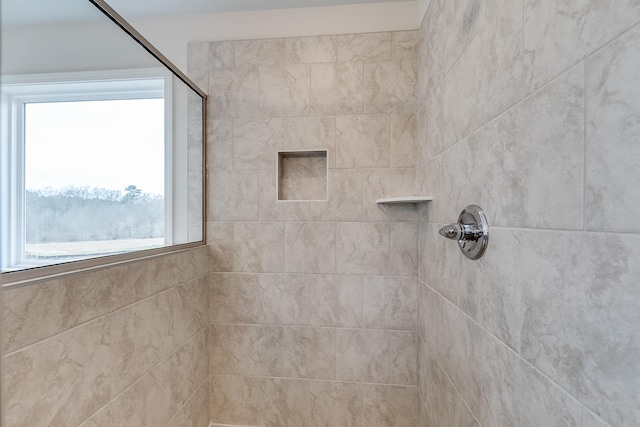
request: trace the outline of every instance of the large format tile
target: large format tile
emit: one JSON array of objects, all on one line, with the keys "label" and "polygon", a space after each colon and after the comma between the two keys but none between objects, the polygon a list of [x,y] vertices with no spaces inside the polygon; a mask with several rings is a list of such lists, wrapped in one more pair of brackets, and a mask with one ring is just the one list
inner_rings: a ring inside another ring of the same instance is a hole
[{"label": "large format tile", "polygon": [[259,213],[259,172],[254,170],[252,171],[215,171],[207,173],[208,191],[207,204],[208,202],[207,219],[215,221],[254,221],[258,219]]},{"label": "large format tile", "polygon": [[[155,281],[152,277],[154,266],[151,262],[137,262],[79,275],[69,276],[60,280],[60,311],[62,328],[69,328],[104,315],[142,299],[176,284],[165,281]],[[158,268],[155,272],[163,275],[169,275],[169,272]]]},{"label": "large format tile", "polygon": [[113,392],[111,382],[112,367],[109,352],[109,336],[105,327],[105,322],[101,319],[84,325],[7,356],[3,359],[4,400],[5,420],[12,426],[62,426],[78,425],[111,400]]},{"label": "large format tile", "polygon": [[301,378],[334,379],[336,370],[336,331],[332,328],[287,327],[277,326],[247,325],[231,325],[217,324],[211,326],[211,373],[216,374],[228,374]]},{"label": "large format tile", "polygon": [[[112,363],[114,368],[112,376],[115,391],[119,393],[141,377],[174,350],[174,341],[171,335],[173,320],[171,309],[166,303],[166,297],[157,296],[129,307],[112,315],[107,318],[107,332],[111,339],[110,351]],[[172,289],[170,293],[176,293]]]},{"label": "large format tile", "polygon": [[303,325],[308,323],[309,315],[308,280],[307,276],[278,274],[220,274],[210,276],[210,297],[213,302],[210,311],[210,316],[212,323],[271,324]]},{"label": "large format tile", "polygon": [[582,229],[584,142],[584,94],[583,85],[584,73],[582,67],[576,67],[551,84],[517,105],[447,151],[442,157],[441,192],[447,195],[446,201],[432,204],[439,218],[452,221],[464,206],[472,201],[480,205],[485,210],[490,226]]},{"label": "large format tile", "polygon": [[388,383],[390,378],[389,349],[389,332],[382,330],[344,329],[336,329],[336,372],[338,380],[383,383]]},{"label": "large format tile", "polygon": [[328,36],[303,37],[299,38],[289,38],[285,39],[285,58],[287,63],[327,63],[337,61],[338,43],[338,36],[332,35]]},{"label": "large format tile", "polygon": [[363,212],[363,174],[362,170],[354,169],[329,169],[328,186],[328,200],[324,201],[310,202],[310,219],[313,221],[359,221],[363,219],[362,210]]},{"label": "large format tile", "polygon": [[389,271],[389,259],[390,235],[388,223],[365,223],[356,222],[352,223],[338,223],[337,228],[336,271],[341,274],[357,274],[386,275]]},{"label": "large format tile", "polygon": [[605,0],[594,2],[587,0],[524,0],[524,25],[525,83],[528,91],[533,91],[563,72],[640,20],[640,4],[633,0]]},{"label": "large format tile", "polygon": [[336,225],[332,223],[285,223],[285,240],[284,245],[285,259],[285,263],[284,267],[286,272],[309,273],[334,273],[336,268]]},{"label": "large format tile", "polygon": [[207,222],[206,231],[206,242],[210,250],[210,269],[214,272],[224,272],[233,270],[233,257],[234,235],[234,224],[230,222]]},{"label": "large format tile", "polygon": [[28,345],[32,344],[54,335],[62,330],[60,315],[58,280],[54,280],[26,287],[3,290],[3,297],[2,327],[3,349],[5,354],[10,353]]},{"label": "large format tile", "polygon": [[185,405],[168,424],[167,427],[209,427],[210,419],[209,413],[210,397],[209,391],[210,387],[208,379],[200,387],[191,397],[189,401]]},{"label": "large format tile", "polygon": [[261,169],[275,169],[277,161],[277,151],[283,148],[283,119],[271,118],[273,119],[253,120],[235,120],[233,123],[233,164],[234,170]]},{"label": "large format tile", "polygon": [[418,31],[399,31],[395,32],[392,32],[392,57],[396,59],[405,58],[410,58],[414,59],[417,58],[418,50]]},{"label": "large format tile", "polygon": [[368,277],[364,279],[363,294],[363,305],[364,327],[368,328],[389,329],[396,329],[412,331],[416,331],[417,303],[417,290],[415,278],[382,277]]},{"label": "large format tile", "polygon": [[520,2],[501,0],[500,6],[494,8],[482,30],[470,43],[464,53],[448,73],[446,77],[427,99],[428,114],[433,116],[428,123],[428,131],[436,135],[437,152],[441,152],[488,122],[522,98],[522,59],[521,46],[522,6]]},{"label": "large format tile", "polygon": [[485,335],[483,347],[483,363],[484,367],[483,390],[483,404],[479,421],[484,425],[515,425],[525,427],[537,427],[543,425],[559,425],[571,427],[577,427],[581,425],[581,408],[579,403],[559,387],[542,375],[538,371],[501,343]]},{"label": "large format tile", "polygon": [[254,426],[258,425],[260,414],[267,403],[267,398],[264,384],[269,380],[267,379],[235,375],[220,375],[212,374],[211,379],[211,397],[210,406],[211,422],[227,425],[239,425]]},{"label": "large format tile", "polygon": [[209,76],[209,81],[208,114],[210,118],[255,118],[259,116],[260,112],[259,67],[251,65],[235,68],[230,68],[210,69]]},{"label": "large format tile", "polygon": [[390,269],[389,274],[396,276],[410,276],[414,277],[417,275],[418,263],[418,226],[414,223],[390,223]]},{"label": "large format tile", "polygon": [[214,70],[222,68],[229,68],[235,66],[235,49],[233,41],[216,41],[207,43],[209,44],[208,58],[209,70]]},{"label": "large format tile", "polygon": [[331,168],[335,167],[335,149],[336,127],[336,120],[335,116],[320,116],[316,117],[304,117],[286,118],[284,121],[284,150],[322,150],[326,149],[328,152],[327,164]]},{"label": "large format tile", "polygon": [[166,425],[176,414],[189,398],[207,379],[207,338],[204,330],[194,337],[155,367],[151,372],[140,379],[90,418],[82,427],[133,427],[147,425]]},{"label": "large format tile", "polygon": [[191,80],[203,89],[208,91],[209,49],[209,42],[189,42],[187,46],[187,73]]},{"label": "large format tile", "polygon": [[475,37],[483,27],[486,14],[485,10],[486,4],[482,2],[470,2],[463,0],[432,0],[429,6],[429,13],[426,14],[421,27],[421,59],[424,65],[423,76],[435,86],[439,84]]},{"label": "large format tile", "polygon": [[262,67],[260,71],[260,82],[261,112],[263,116],[272,117],[305,116],[309,114],[310,108],[310,65],[301,64],[299,65],[289,65],[282,67]]},{"label": "large format tile", "polygon": [[417,86],[418,66],[416,58],[370,63],[364,63],[365,112],[369,114],[396,113],[415,113],[417,108]]},{"label": "large format tile", "polygon": [[416,166],[416,156],[418,155],[417,136],[417,119],[416,114],[400,114],[390,116],[391,124],[390,159],[390,164],[391,168],[412,168]]},{"label": "large format tile", "polygon": [[384,32],[386,33],[374,33],[356,34],[342,35],[338,36],[338,61],[373,60],[379,60],[390,59],[392,51],[392,33]]},{"label": "large format tile", "polygon": [[261,39],[259,40],[243,40],[234,42],[235,52],[235,60],[236,66],[256,65],[267,66],[278,66],[284,63],[285,39]]},{"label": "large format tile", "polygon": [[[635,220],[640,214],[640,193],[636,185],[640,177],[640,146],[638,139],[640,128],[640,27],[637,26],[588,58],[586,62],[586,126],[586,225],[589,230],[629,232],[640,232],[640,226]],[[620,7],[611,3],[610,8]],[[640,6],[636,7],[640,15]]]},{"label": "large format tile", "polygon": [[366,426],[387,427],[413,427],[417,425],[418,421],[418,394],[415,387],[405,387],[381,385],[368,385],[363,387],[363,404],[364,422]]},{"label": "large format tile", "polygon": [[233,170],[233,120],[229,119],[216,119],[210,118],[207,122],[206,160],[206,171],[228,171]]},{"label": "large format tile", "polygon": [[362,396],[361,389],[358,385],[346,383],[292,380],[288,379],[269,379],[264,382],[264,392],[267,397],[259,418],[259,425],[267,427],[282,427],[339,425],[344,426],[362,426]]},{"label": "large format tile", "polygon": [[336,120],[336,168],[388,168],[390,163],[390,133],[389,129],[390,125],[389,117],[385,115],[367,115],[363,116],[338,116]]},{"label": "large format tile", "polygon": [[636,362],[640,354],[640,338],[636,332],[640,316],[635,304],[640,295],[637,284],[639,269],[635,261],[640,255],[640,239],[634,235],[612,234],[582,234],[521,231],[520,240],[534,242],[535,249],[532,253],[522,250],[521,259],[525,259],[522,286],[524,316],[522,328],[522,353],[524,357],[612,425],[629,426],[640,423],[640,390],[638,383],[640,368]]},{"label": "large format tile", "polygon": [[310,324],[318,326],[331,326],[356,328],[363,326],[363,278],[358,276],[312,275],[309,278],[309,297],[310,305],[309,310]]},{"label": "large format tile", "polygon": [[390,339],[389,349],[390,353],[390,383],[394,384],[409,385],[417,385],[417,355],[418,351],[417,347],[418,341],[417,336],[415,332],[398,331],[389,331]]},{"label": "large format tile", "polygon": [[363,65],[361,61],[351,63],[311,64],[311,115],[359,114],[363,112],[364,93],[363,82]]},{"label": "large format tile", "polygon": [[283,361],[283,376],[287,377],[321,379],[336,379],[336,330],[332,328],[286,327],[284,331],[281,357]]},{"label": "large format tile", "polygon": [[234,267],[237,272],[279,272],[283,271],[284,263],[284,250],[283,246],[285,227],[283,223],[236,223],[234,233]]}]

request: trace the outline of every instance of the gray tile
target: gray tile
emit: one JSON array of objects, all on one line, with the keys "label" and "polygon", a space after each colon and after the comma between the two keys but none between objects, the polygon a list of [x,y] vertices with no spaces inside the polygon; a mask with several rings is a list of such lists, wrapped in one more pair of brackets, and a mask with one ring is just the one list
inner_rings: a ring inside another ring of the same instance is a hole
[{"label": "gray tile", "polygon": [[342,35],[338,36],[338,61],[372,60],[391,59],[392,41],[391,33],[370,33]]},{"label": "gray tile", "polygon": [[259,172],[257,171],[219,171],[209,172],[207,177],[208,181],[208,195],[207,200],[208,204],[207,219],[217,221],[257,221],[259,214]]},{"label": "gray tile", "polygon": [[413,427],[417,425],[418,419],[418,396],[415,387],[404,387],[380,385],[367,385],[363,387],[364,423],[368,426],[383,426],[406,427]]},{"label": "gray tile", "polygon": [[234,267],[236,271],[243,272],[279,272],[283,271],[284,265],[284,224],[280,223],[236,223],[234,233],[235,233],[234,246]]},{"label": "gray tile", "polygon": [[584,136],[584,114],[583,67],[576,67],[556,81],[522,102],[446,152],[442,158],[442,178],[439,183],[442,193],[447,195],[444,203],[434,205],[440,218],[455,219],[459,210],[472,201],[481,205],[487,214],[489,225],[548,228],[582,229]]},{"label": "gray tile", "polygon": [[282,67],[261,67],[260,74],[260,86],[261,112],[264,117],[274,117],[305,116],[309,114],[310,108],[310,69],[309,65],[301,65],[289,65]]},{"label": "gray tile", "polygon": [[209,90],[208,105],[207,105],[209,117],[218,118],[255,118],[259,117],[260,112],[259,67],[251,65],[235,68],[230,68],[210,69],[209,76]]},{"label": "gray tile", "polygon": [[310,273],[334,273],[336,268],[336,226],[332,223],[285,223],[285,240],[284,244],[285,256],[285,269],[287,272]]},{"label": "gray tile", "polygon": [[387,331],[380,330],[336,329],[336,367],[338,380],[351,381],[385,383],[389,383],[389,336]]},{"label": "gray tile", "polygon": [[363,210],[362,171],[354,169],[329,169],[328,187],[328,201],[310,202],[310,219],[313,221],[359,221],[363,219]]},{"label": "gray tile", "polygon": [[338,116],[336,122],[336,168],[388,168],[390,163],[390,133],[389,128],[390,124],[389,117],[385,115],[368,115],[364,116]]},{"label": "gray tile", "polygon": [[415,278],[379,277],[368,277],[364,279],[363,294],[364,327],[379,329],[398,329],[412,331],[416,331],[417,303],[417,290]]},{"label": "gray tile", "polygon": [[[640,194],[636,184],[640,178],[640,146],[637,141],[640,130],[640,66],[640,28],[636,26],[632,29],[587,59],[586,64],[586,119],[587,123],[586,142],[586,225],[589,230],[629,232],[640,232],[640,227],[634,219],[640,214]],[[611,4],[610,8],[617,8],[621,6]]]},{"label": "gray tile", "polygon": [[323,63],[334,62],[337,60],[338,44],[338,36],[331,35],[329,36],[305,37],[297,38],[289,38],[285,40],[285,57],[287,63]]},{"label": "gray tile", "polygon": [[361,61],[360,62],[346,63],[311,64],[311,115],[357,114],[361,114],[364,110],[363,65]]},{"label": "gray tile", "polygon": [[365,112],[369,114],[384,114],[415,113],[417,109],[417,87],[418,67],[417,58],[407,59],[370,63],[364,63]]},{"label": "gray tile", "polygon": [[563,72],[640,20],[640,5],[632,0],[605,0],[594,3],[587,0],[567,1],[539,0],[524,0],[524,41],[526,86],[530,93]]},{"label": "gray tile", "polygon": [[235,58],[236,66],[256,65],[267,66],[276,66],[283,65],[284,61],[285,43],[284,39],[260,39],[258,40],[246,40],[234,42],[235,52]]},{"label": "gray tile", "polygon": [[310,324],[317,326],[331,326],[356,328],[363,326],[363,278],[359,276],[312,275],[309,278]]},{"label": "gray tile", "polygon": [[368,223],[357,222],[353,223],[338,223],[337,228],[336,271],[340,274],[362,274],[385,275],[389,273],[389,250],[390,240],[388,223]]},{"label": "gray tile", "polygon": [[276,169],[277,157],[277,151],[283,149],[283,119],[272,118],[271,119],[253,120],[234,120],[233,125],[233,164],[234,170],[241,170]]}]

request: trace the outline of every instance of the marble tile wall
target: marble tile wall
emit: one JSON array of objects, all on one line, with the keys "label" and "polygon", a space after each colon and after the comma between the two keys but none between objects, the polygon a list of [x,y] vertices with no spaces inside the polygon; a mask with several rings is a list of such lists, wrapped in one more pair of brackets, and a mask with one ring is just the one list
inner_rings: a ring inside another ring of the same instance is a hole
[{"label": "marble tile wall", "polygon": [[177,253],[15,289],[3,290],[3,374],[5,422],[13,426],[126,426],[159,425],[204,427],[209,425],[209,353],[208,314],[210,249],[203,247]]},{"label": "marble tile wall", "polygon": [[[415,175],[417,124],[418,32],[409,31],[280,39],[191,43],[189,58],[190,72],[202,87],[208,87],[208,235],[214,272],[209,278],[210,294],[211,420],[214,425],[279,426],[339,425],[344,426],[415,426],[418,420],[417,369],[417,238],[416,207],[376,205],[377,197],[412,194]],[[328,150],[328,201],[276,201],[276,172],[277,150]]]},{"label": "marble tile wall", "polygon": [[[640,359],[638,262],[640,258],[640,230],[634,219],[640,212],[640,196],[635,184],[640,181],[640,91],[640,9],[634,1],[598,1],[517,0],[461,1],[432,0],[419,31],[419,55],[416,190],[434,195],[434,201],[418,211],[418,379],[421,426],[640,426]],[[487,213],[491,235],[487,254],[475,263],[464,258],[455,244],[439,237],[438,228],[456,219],[460,210],[472,202],[481,205]]]}]

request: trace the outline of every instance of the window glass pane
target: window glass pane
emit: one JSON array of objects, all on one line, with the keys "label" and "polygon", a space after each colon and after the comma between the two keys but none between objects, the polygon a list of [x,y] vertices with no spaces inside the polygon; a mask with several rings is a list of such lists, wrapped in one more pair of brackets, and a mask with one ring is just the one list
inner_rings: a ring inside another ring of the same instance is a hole
[{"label": "window glass pane", "polygon": [[162,246],[165,242],[165,215],[164,100],[160,98],[96,101],[31,103],[25,104],[24,118],[25,160],[25,259],[43,261],[80,258]]}]

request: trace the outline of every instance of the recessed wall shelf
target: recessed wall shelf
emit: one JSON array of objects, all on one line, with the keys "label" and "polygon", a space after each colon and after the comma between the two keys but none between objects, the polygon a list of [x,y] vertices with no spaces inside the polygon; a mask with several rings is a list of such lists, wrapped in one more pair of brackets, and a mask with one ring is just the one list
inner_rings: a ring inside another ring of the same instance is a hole
[{"label": "recessed wall shelf", "polygon": [[406,204],[427,202],[433,200],[433,196],[406,196],[404,197],[394,197],[377,199],[376,202],[378,204]]},{"label": "recessed wall shelf", "polygon": [[278,151],[277,172],[277,201],[327,201],[328,197],[328,150],[324,149],[316,150]]}]

